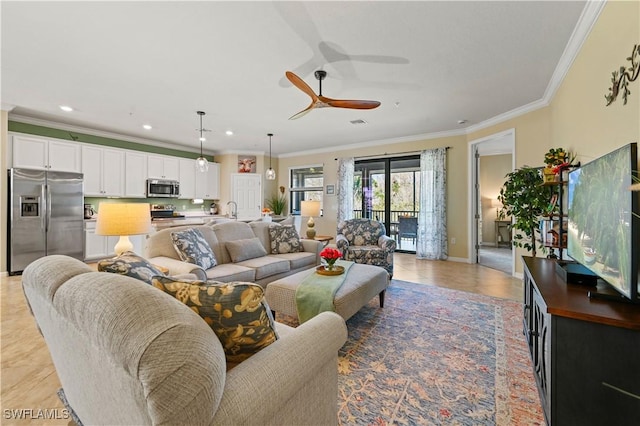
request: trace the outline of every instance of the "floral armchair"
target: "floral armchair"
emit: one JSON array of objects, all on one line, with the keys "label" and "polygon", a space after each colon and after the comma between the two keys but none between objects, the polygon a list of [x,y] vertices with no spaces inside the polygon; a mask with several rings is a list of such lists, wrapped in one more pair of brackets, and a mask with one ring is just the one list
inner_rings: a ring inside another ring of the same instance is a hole
[{"label": "floral armchair", "polygon": [[396,246],[395,240],[386,235],[386,230],[384,224],[376,220],[362,219],[349,219],[339,223],[337,227],[336,243],[337,247],[343,254],[344,259],[358,263],[378,266],[382,267],[386,270],[391,278],[393,274],[393,257]]}]

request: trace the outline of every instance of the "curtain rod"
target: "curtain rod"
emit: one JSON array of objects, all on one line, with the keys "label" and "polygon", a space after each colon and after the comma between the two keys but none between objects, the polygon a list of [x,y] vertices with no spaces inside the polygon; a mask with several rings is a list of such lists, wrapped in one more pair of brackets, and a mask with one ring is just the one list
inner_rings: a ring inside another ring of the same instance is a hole
[{"label": "curtain rod", "polygon": [[[384,158],[392,156],[403,155],[412,154],[417,155],[421,153],[421,151],[405,151],[407,152],[387,153],[380,154],[374,155],[364,156],[354,157],[354,159],[361,160],[361,159],[380,158]],[[446,145],[445,149],[448,150],[452,148],[453,147],[447,146]],[[338,160],[338,158],[334,158],[334,160]]]}]

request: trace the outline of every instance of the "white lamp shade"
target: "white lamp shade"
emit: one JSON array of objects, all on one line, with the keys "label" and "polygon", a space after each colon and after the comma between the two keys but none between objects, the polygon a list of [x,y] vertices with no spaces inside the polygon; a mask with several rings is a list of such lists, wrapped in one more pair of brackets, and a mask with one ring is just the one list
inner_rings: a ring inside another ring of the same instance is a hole
[{"label": "white lamp shade", "polygon": [[320,214],[320,201],[301,201],[301,216],[318,217]]},{"label": "white lamp shade", "polygon": [[146,234],[151,232],[151,222],[150,205],[147,203],[100,203],[99,206],[96,227],[96,234],[100,235],[115,236],[122,236]]}]

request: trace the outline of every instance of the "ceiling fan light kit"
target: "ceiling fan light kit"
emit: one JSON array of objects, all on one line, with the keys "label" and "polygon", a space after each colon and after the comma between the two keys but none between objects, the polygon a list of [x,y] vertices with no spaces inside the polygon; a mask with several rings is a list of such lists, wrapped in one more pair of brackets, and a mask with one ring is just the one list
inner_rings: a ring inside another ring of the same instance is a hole
[{"label": "ceiling fan light kit", "polygon": [[201,111],[196,111],[200,118],[200,126],[199,130],[200,134],[200,157],[197,158],[195,164],[196,170],[203,173],[208,171],[209,166],[208,161],[203,155],[203,141],[206,139],[202,136],[204,131],[202,124],[202,118],[205,112]]},{"label": "ceiling fan light kit", "polygon": [[314,91],[299,77],[291,71],[286,71],[285,75],[292,84],[305,93],[311,98],[311,104],[305,109],[295,114],[288,119],[292,120],[299,118],[316,108],[332,107],[354,109],[373,109],[379,107],[381,102],[368,100],[344,100],[328,98],[322,95],[322,81],[326,78],[327,74],[325,70],[318,70],[313,73],[319,82],[319,93],[316,95]]},{"label": "ceiling fan light kit", "polygon": [[275,170],[273,169],[271,164],[272,154],[271,148],[272,146],[272,138],[273,134],[271,133],[266,134],[269,138],[269,168],[265,171],[265,176],[267,180],[275,180],[276,176]]}]

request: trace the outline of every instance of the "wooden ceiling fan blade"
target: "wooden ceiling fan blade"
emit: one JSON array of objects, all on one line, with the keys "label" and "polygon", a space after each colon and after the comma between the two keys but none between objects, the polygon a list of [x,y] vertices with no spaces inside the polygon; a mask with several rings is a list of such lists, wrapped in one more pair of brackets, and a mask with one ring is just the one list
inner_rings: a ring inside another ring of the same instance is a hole
[{"label": "wooden ceiling fan blade", "polygon": [[294,120],[299,118],[305,115],[311,111],[315,107],[316,103],[314,102],[312,102],[307,108],[301,111],[300,111],[289,118],[289,120]]},{"label": "wooden ceiling fan blade", "polygon": [[313,102],[317,101],[318,97],[314,91],[299,77],[291,71],[286,71],[285,74],[288,80],[295,86],[312,98]]},{"label": "wooden ceiling fan blade", "polygon": [[320,97],[320,100],[326,104],[332,107],[346,108],[353,109],[372,109],[376,108],[382,104],[378,101],[364,100],[345,100],[333,99],[324,97]]}]

